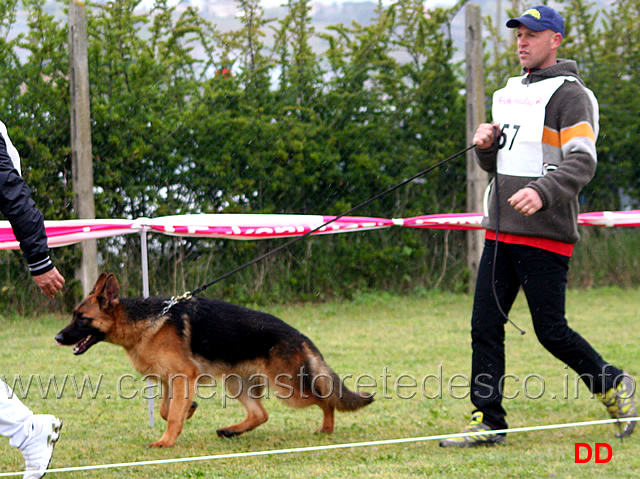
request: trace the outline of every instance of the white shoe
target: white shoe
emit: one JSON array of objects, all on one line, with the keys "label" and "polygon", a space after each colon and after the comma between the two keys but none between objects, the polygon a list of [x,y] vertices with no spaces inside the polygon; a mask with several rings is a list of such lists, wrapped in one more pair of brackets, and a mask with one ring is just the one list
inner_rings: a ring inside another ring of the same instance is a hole
[{"label": "white shoe", "polygon": [[62,421],[52,415],[34,415],[31,421],[31,430],[29,433],[29,438],[20,449],[25,459],[25,473],[22,479],[38,479],[44,476],[52,458],[54,447],[60,436],[60,431],[62,427]]}]

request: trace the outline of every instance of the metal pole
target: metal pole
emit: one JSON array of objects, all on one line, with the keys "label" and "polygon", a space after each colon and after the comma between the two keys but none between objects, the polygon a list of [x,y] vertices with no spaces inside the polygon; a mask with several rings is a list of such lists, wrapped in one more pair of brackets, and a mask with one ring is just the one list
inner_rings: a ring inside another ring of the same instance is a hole
[{"label": "metal pole", "polygon": [[148,257],[147,234],[146,227],[143,228],[140,234],[141,236],[141,254],[142,276],[143,297],[146,298],[150,295],[149,289],[148,266]]},{"label": "metal pole", "polygon": [[[147,234],[146,228],[144,226],[140,234],[141,238],[141,255],[142,277],[142,281],[143,295],[146,299],[149,295],[148,257]],[[153,397],[149,397],[147,405],[149,426],[154,428],[154,402]],[[154,384],[151,379],[147,379],[147,383],[149,387],[149,391],[153,390]]]}]

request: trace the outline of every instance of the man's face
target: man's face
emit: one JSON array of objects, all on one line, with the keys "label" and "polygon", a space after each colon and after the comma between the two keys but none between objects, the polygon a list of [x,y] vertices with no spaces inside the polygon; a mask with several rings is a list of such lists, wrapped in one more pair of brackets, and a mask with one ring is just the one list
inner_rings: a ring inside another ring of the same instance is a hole
[{"label": "man's face", "polygon": [[551,31],[553,30],[534,31],[520,23],[517,29],[516,35],[517,39],[517,52],[522,66],[527,69],[544,68],[554,65],[556,62],[556,51],[561,42],[562,38],[561,34]]}]

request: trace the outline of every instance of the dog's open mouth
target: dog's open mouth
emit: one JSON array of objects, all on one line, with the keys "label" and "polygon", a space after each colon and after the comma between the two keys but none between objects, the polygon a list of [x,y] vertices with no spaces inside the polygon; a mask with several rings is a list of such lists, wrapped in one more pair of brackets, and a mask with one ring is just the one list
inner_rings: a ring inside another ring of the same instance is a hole
[{"label": "dog's open mouth", "polygon": [[99,339],[90,334],[81,340],[73,347],[72,351],[74,355],[79,355],[85,352],[94,344],[99,341]]},{"label": "dog's open mouth", "polygon": [[58,345],[63,346],[73,346],[72,351],[73,355],[79,355],[84,353],[95,344],[105,339],[105,334],[101,331],[95,328],[84,328],[84,330],[78,331],[71,330],[71,331],[64,330],[58,333],[55,338]]}]

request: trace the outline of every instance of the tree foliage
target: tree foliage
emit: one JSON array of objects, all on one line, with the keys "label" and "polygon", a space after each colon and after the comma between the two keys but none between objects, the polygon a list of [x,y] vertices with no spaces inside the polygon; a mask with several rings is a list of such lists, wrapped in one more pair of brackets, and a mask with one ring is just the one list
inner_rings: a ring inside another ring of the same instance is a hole
[{"label": "tree foliage", "polygon": [[[92,134],[97,217],[132,218],[197,213],[263,213],[340,214],[465,147],[464,71],[457,62],[451,35],[453,19],[465,2],[446,9],[426,9],[426,0],[407,0],[378,6],[369,24],[341,23],[316,32],[312,23],[310,0],[287,0],[283,18],[266,18],[258,0],[237,0],[240,24],[236,30],[222,32],[191,7],[158,0],[147,11],[140,0],[115,0],[87,5]],[[408,291],[436,286],[452,289],[466,288],[463,234],[396,229],[363,234],[337,235],[306,240],[226,280],[214,294],[241,301],[347,296],[367,287]],[[26,178],[47,219],[73,219],[70,164],[67,24],[64,15],[48,13],[42,0],[0,0],[0,66],[0,114],[22,156]],[[624,197],[637,202],[639,174],[636,157],[638,78],[638,0],[616,2],[605,12],[582,0],[567,0],[564,13],[567,20],[566,56],[577,58],[587,84],[597,93],[601,106],[600,166],[598,176],[585,192],[584,201],[590,208],[615,209]],[[193,288],[282,243],[276,241],[246,242],[194,240],[153,236],[151,243],[151,293],[169,295]],[[452,163],[358,211],[361,215],[399,217],[464,210],[465,202],[464,163]],[[139,295],[140,275],[139,238],[125,237],[99,241],[102,269],[118,271],[125,290]],[[487,45],[487,85],[492,91],[519,70],[511,39],[501,37],[488,18],[491,41]],[[76,248],[57,249],[55,259],[69,281],[78,262]],[[15,284],[24,267],[17,253],[1,257],[9,284]],[[27,13],[28,30],[18,35],[12,30],[22,5]],[[13,305],[17,307],[34,291],[22,288]],[[78,288],[68,288],[67,304],[77,300]]]}]

